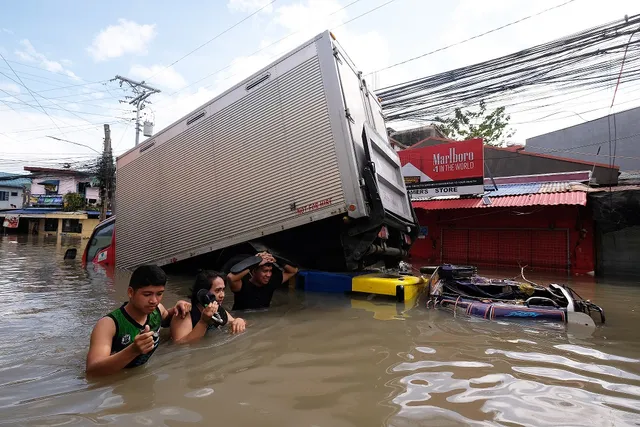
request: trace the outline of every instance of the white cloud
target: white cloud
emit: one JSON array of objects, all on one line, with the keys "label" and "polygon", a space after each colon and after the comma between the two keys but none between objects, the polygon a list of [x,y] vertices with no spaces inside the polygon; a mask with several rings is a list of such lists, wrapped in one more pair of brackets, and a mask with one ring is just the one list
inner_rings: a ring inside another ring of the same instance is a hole
[{"label": "white cloud", "polygon": [[19,86],[13,83],[1,82],[0,83],[0,90],[11,93],[17,94],[21,93],[21,90]]},{"label": "white cloud", "polygon": [[105,94],[104,92],[97,92],[96,88],[94,87],[86,87],[86,86],[78,89],[78,90],[81,94],[82,99],[85,100],[96,99],[100,99],[104,98]]},{"label": "white cloud", "polygon": [[227,7],[232,11],[251,13],[255,12],[265,5],[267,6],[260,11],[266,13],[270,13],[274,10],[272,4],[269,4],[268,0],[228,0]]},{"label": "white cloud", "polygon": [[[343,23],[349,20],[350,16],[348,11],[340,1],[334,0],[308,0],[304,2],[282,6],[275,11],[275,22],[290,33],[296,33],[277,46],[278,56],[285,53],[305,41],[325,30],[336,28],[333,32],[338,41],[360,70],[365,74],[381,68],[389,64],[390,60],[390,47],[384,36],[375,30],[360,32],[352,30],[345,26],[338,27]],[[366,78],[374,89],[380,87],[400,81],[406,80],[407,73],[399,69]]]},{"label": "white cloud", "polygon": [[[260,40],[259,46],[262,50],[254,55],[236,57],[224,72],[219,73],[214,83],[208,86],[223,89],[229,87],[254,73],[279,57],[328,28],[335,27],[348,19],[348,15],[342,4],[336,0],[308,0],[303,2],[280,6],[274,10],[273,24],[277,34],[269,39]],[[357,36],[343,29],[340,34],[340,43],[355,45],[349,52],[355,48],[363,50],[360,58],[377,57],[380,62],[388,57],[388,46],[377,32],[371,32]],[[356,63],[362,70],[366,69],[362,64]],[[282,33],[288,36],[282,40]],[[279,40],[274,45],[274,40]]]},{"label": "white cloud", "polygon": [[152,65],[151,67],[147,67],[140,65],[133,65],[129,72],[132,77],[145,80],[153,77],[154,84],[165,87],[169,89],[176,90],[180,89],[187,84],[185,79],[176,71],[172,68],[165,69],[165,67],[161,65]]},{"label": "white cloud", "polygon": [[275,21],[289,31],[300,31],[306,33],[316,33],[320,31],[337,25],[346,20],[347,14],[346,9],[342,9],[340,2],[335,0],[306,0],[308,1],[279,7],[276,11],[276,16]]},{"label": "white cloud", "polygon": [[[28,39],[24,39],[20,41],[21,49],[15,52],[18,57],[24,61],[36,63],[43,68],[51,72],[64,74],[73,80],[77,81],[81,80],[74,72],[63,66],[61,62],[50,60],[43,54],[37,51]],[[71,64],[68,60],[67,63]]]},{"label": "white cloud", "polygon": [[15,33],[11,30],[6,28],[2,28],[2,31],[8,34],[12,35]]},{"label": "white cloud", "polygon": [[95,61],[99,62],[129,54],[146,54],[149,43],[155,38],[156,34],[155,24],[151,25],[147,24],[139,24],[135,22],[124,19],[118,19],[118,25],[111,25],[104,29],[95,37],[91,46],[86,48]]}]

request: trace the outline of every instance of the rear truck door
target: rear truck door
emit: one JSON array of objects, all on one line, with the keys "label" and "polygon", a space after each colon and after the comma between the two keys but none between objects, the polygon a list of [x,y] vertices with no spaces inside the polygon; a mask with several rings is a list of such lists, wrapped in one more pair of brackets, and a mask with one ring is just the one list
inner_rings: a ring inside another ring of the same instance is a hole
[{"label": "rear truck door", "polygon": [[366,122],[363,127],[362,136],[363,143],[367,160],[374,165],[373,172],[380,198],[384,207],[385,211],[393,213],[400,218],[414,224],[412,210],[402,174],[400,161],[398,155],[389,144],[387,139],[384,139]]},{"label": "rear truck door", "polygon": [[382,113],[380,104],[374,94],[369,91],[361,72],[357,70],[346,54],[334,42],[334,55],[336,59],[345,105],[345,114],[349,124],[351,137],[360,173],[362,174],[366,165],[373,164],[375,180],[385,212],[393,214],[404,222],[415,224],[413,213],[402,174],[399,157],[388,141],[386,127]]}]

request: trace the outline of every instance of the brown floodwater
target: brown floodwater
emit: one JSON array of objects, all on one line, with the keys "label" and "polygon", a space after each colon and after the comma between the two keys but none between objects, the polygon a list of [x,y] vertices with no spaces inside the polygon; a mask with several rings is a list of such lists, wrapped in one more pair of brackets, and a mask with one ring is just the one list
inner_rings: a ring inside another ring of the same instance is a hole
[{"label": "brown floodwater", "polygon": [[[110,278],[101,270],[82,268],[79,261],[63,261],[64,250],[83,242],[20,236],[0,237],[0,426],[180,426],[201,425],[258,426],[455,426],[459,425],[604,426],[640,425],[640,284],[629,281],[574,279],[570,282],[579,293],[604,307],[608,323],[591,333],[554,324],[493,322],[381,300],[334,294],[305,293],[286,289],[275,294],[271,310],[243,314],[249,326],[244,334],[234,336],[221,332],[207,335],[199,344],[178,347],[165,338],[147,365],[105,379],[88,381],[84,376],[84,363],[90,333],[97,320],[125,300],[128,277],[123,271]],[[192,279],[171,276],[164,302],[168,307],[186,295]]]}]

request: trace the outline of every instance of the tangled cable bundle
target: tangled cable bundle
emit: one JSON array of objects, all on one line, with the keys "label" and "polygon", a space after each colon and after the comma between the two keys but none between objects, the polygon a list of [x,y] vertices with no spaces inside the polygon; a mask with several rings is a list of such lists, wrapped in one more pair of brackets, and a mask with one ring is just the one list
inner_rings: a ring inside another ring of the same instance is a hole
[{"label": "tangled cable bundle", "polygon": [[[402,120],[427,121],[452,114],[455,108],[463,108],[478,104],[482,100],[488,103],[499,101],[506,107],[592,90],[604,89],[640,78],[640,34],[634,36],[640,29],[640,13],[624,19],[605,24],[546,43],[498,58],[381,89],[376,93],[382,100],[382,105],[386,120],[390,122]],[[624,61],[624,73],[620,72]]]}]

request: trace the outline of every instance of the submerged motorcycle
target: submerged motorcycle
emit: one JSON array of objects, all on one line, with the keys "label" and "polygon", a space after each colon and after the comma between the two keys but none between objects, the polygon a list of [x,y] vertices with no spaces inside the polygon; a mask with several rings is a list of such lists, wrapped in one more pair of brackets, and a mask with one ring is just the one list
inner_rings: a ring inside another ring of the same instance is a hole
[{"label": "submerged motorcycle", "polygon": [[427,307],[440,308],[459,313],[491,320],[521,319],[555,321],[595,327],[594,316],[602,325],[605,321],[604,309],[589,301],[584,299],[574,290],[566,285],[552,284],[543,287],[524,278],[524,267],[521,272],[522,280],[508,279],[494,279],[478,276],[476,267],[445,264],[437,267],[425,267],[421,269],[423,274],[431,274],[428,284],[428,296]]}]

